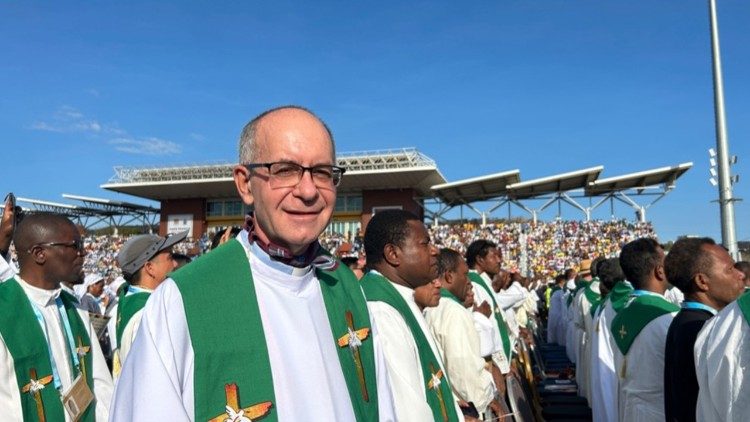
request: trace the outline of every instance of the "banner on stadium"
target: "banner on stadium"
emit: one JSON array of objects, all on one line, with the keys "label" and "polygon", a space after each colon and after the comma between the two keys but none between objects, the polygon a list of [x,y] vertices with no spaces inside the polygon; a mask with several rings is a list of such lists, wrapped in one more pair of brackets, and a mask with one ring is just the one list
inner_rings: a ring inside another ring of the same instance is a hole
[{"label": "banner on stadium", "polygon": [[193,237],[193,214],[172,214],[168,216],[167,227],[167,233],[172,234],[188,230],[188,237],[191,238]]}]

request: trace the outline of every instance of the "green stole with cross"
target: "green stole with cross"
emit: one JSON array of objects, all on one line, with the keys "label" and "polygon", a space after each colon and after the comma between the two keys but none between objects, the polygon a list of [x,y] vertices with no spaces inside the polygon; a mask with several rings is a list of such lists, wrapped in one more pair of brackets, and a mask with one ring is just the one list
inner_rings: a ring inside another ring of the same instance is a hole
[{"label": "green stole with cross", "polygon": [[116,323],[116,334],[117,344],[120,345],[123,333],[129,322],[136,313],[144,308],[148,299],[152,293],[148,292],[140,292],[129,294],[127,294],[127,288],[125,288],[122,293],[118,302],[117,318]]},{"label": "green stole with cross", "polygon": [[[172,274],[182,298],[194,354],[194,420],[199,421],[223,421],[227,418],[226,407],[232,407],[235,412],[243,410],[245,416],[253,420],[262,416],[264,422],[278,421],[270,359],[251,270],[245,250],[239,241],[233,239]],[[338,337],[337,353],[357,421],[374,421],[378,419],[378,405],[374,350],[366,302],[356,277],[345,265],[329,270],[315,269],[335,342]],[[362,344],[358,347],[348,347],[350,334],[357,335]]]},{"label": "green stole with cross", "polygon": [[492,308],[496,323],[499,329],[503,346],[503,353],[509,363],[512,360],[510,339],[508,331],[508,326],[505,321],[505,317],[502,309],[499,308],[494,293],[479,273],[474,270],[470,270],[468,274],[469,280],[479,285],[485,290],[492,301]]},{"label": "green stole with cross", "polygon": [[[30,300],[16,279],[12,278],[0,285],[0,333],[10,354],[13,358],[16,378],[20,392],[23,421],[39,421],[43,418],[48,421],[63,421],[65,414],[60,393],[54,386],[54,381],[50,379],[52,374],[50,359],[50,350],[41,327],[32,308]],[[94,393],[91,349],[91,342],[85,326],[75,306],[75,297],[61,290],[60,297],[65,309],[76,346],[88,350],[83,357],[86,383]],[[96,398],[81,415],[80,421],[91,422],[95,421],[95,408]],[[35,392],[30,389],[32,376],[31,371],[35,372],[35,381],[47,381],[43,388]],[[80,372],[80,368],[71,368],[74,379]]]},{"label": "green stole with cross", "polygon": [[434,378],[438,376],[441,366],[419,324],[405,300],[385,277],[370,271],[360,281],[368,301],[386,303],[399,312],[411,332],[417,347],[421,365],[422,375],[428,405],[430,406],[435,421],[458,421],[454,408],[452,390],[446,373],[436,387]]},{"label": "green stole with cross", "polygon": [[637,297],[631,297],[630,303],[625,305],[615,317],[611,324],[611,332],[617,345],[623,356],[627,355],[630,347],[640,332],[648,323],[657,318],[668,313],[680,311],[680,307],[659,296],[645,294]]}]

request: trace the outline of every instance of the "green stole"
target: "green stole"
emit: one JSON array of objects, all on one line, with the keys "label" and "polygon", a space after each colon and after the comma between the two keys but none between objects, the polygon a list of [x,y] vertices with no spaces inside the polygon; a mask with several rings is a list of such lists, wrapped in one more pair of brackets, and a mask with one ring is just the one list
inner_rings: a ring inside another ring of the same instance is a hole
[{"label": "green stole", "polygon": [[150,292],[139,292],[128,295],[127,292],[127,288],[123,289],[123,290],[118,303],[116,326],[116,337],[118,346],[120,345],[123,332],[127,325],[134,315],[144,307],[151,294]]},{"label": "green stole", "polygon": [[479,273],[474,270],[470,270],[468,274],[470,281],[475,283],[482,287],[485,290],[492,301],[492,305],[493,313],[495,317],[495,321],[499,329],[503,345],[503,352],[508,362],[510,362],[512,358],[511,351],[511,344],[508,329],[503,310],[498,305],[494,293],[484,280]]},{"label": "green stole", "polygon": [[439,360],[434,354],[425,334],[422,330],[407,303],[399,293],[385,277],[370,271],[360,281],[368,301],[385,303],[394,308],[402,317],[409,328],[416,344],[421,366],[427,400],[433,414],[434,420],[458,421],[454,408],[452,391],[448,377],[444,373],[438,388],[431,388],[430,385],[433,380],[433,374],[437,374],[441,367]]},{"label": "green stole", "polygon": [[616,313],[620,312],[627,302],[630,295],[634,289],[630,284],[623,281],[617,282],[608,296],[609,301],[612,303],[613,308]]},{"label": "green stole", "polygon": [[737,300],[737,303],[747,323],[750,324],[750,294],[747,289]]},{"label": "green stole", "polygon": [[623,355],[627,355],[629,349],[633,342],[640,332],[648,323],[657,318],[668,313],[680,311],[680,307],[668,301],[662,297],[645,294],[633,298],[629,304],[622,308],[620,312],[614,318],[611,325],[611,331],[616,344]]},{"label": "green stole", "polygon": [[[36,371],[36,380],[40,380],[52,374],[50,359],[50,349],[32,307],[30,300],[16,279],[12,278],[0,285],[0,332],[7,348],[13,359],[20,396],[22,412],[24,421],[38,421],[38,407],[34,393],[21,391],[30,383],[32,369]],[[91,344],[86,328],[75,306],[75,298],[62,290],[60,296],[68,318],[76,347],[89,348],[82,359],[89,388],[94,392]],[[44,388],[38,391],[43,406],[44,416],[47,421],[62,421],[65,417],[65,412],[62,404],[60,392],[54,387],[54,382],[50,381]],[[82,415],[80,421],[95,422],[95,398]],[[80,372],[80,368],[71,368],[74,379]],[[66,347],[68,342],[64,334]],[[71,351],[67,350],[69,358]]]},{"label": "green stole", "polygon": [[590,310],[590,315],[593,317],[596,309],[599,305],[602,300],[601,294],[596,292],[592,289],[593,282],[599,282],[599,278],[594,278],[591,283],[586,286],[584,290],[584,294],[591,305]]},{"label": "green stole", "polygon": [[[194,417],[197,422],[217,418],[226,419],[226,406],[246,409],[245,416],[253,415],[250,408],[263,410],[263,422],[278,421],[270,360],[252,274],[244,247],[234,238],[172,274],[182,298],[195,359],[194,364]],[[330,271],[315,269],[335,342],[338,337],[337,353],[357,421],[374,421],[378,419],[378,403],[374,351],[366,302],[356,277],[346,266],[340,264]],[[355,348],[347,347],[350,331],[359,336],[362,345]]]},{"label": "green stole", "polygon": [[568,296],[566,304],[569,308],[572,303],[575,297],[580,290],[587,287],[587,286],[591,283],[583,280],[580,280],[575,282],[575,288],[571,290],[569,290],[570,292],[569,296]]}]

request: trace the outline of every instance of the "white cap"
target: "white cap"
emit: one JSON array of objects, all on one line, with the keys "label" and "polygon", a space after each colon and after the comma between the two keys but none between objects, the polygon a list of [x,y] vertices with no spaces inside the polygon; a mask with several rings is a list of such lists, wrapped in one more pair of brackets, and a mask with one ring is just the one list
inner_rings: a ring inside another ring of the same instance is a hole
[{"label": "white cap", "polygon": [[95,284],[100,281],[104,281],[104,277],[100,274],[96,273],[93,274],[89,274],[85,276],[83,284],[83,288],[84,288],[86,292],[90,286]]}]

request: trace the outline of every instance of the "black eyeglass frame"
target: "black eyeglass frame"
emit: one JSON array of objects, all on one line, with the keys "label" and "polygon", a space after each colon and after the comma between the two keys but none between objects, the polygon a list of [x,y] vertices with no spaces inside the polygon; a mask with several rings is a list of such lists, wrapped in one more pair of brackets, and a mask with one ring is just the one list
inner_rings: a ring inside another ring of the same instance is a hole
[{"label": "black eyeglass frame", "polygon": [[66,242],[48,242],[36,244],[31,246],[27,252],[27,253],[31,253],[32,250],[36,247],[62,246],[75,248],[79,254],[84,251],[84,241],[79,239],[80,240],[74,240]]},{"label": "black eyeglass frame", "polygon": [[282,187],[292,187],[297,185],[301,181],[305,171],[309,172],[316,186],[324,188],[328,186],[319,186],[315,181],[314,170],[321,169],[331,170],[331,177],[332,187],[338,187],[346,170],[344,167],[333,165],[320,165],[308,167],[289,161],[278,161],[280,162],[258,163],[243,163],[242,166],[251,171],[257,168],[266,168],[269,173],[269,178],[273,179],[276,176],[271,169],[273,165],[289,165],[297,167],[300,171],[297,181],[294,185]]}]

